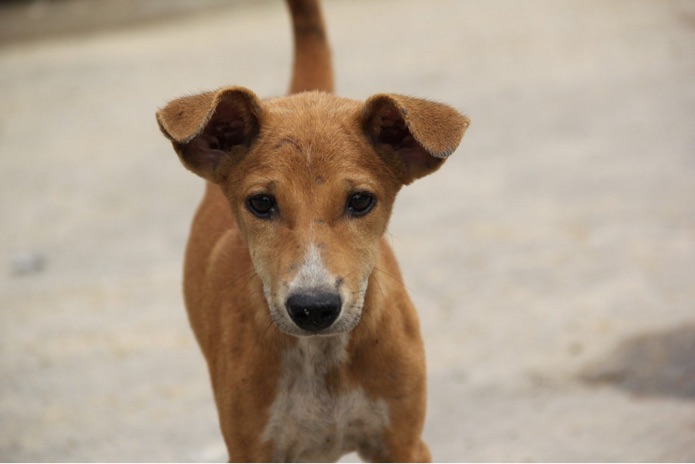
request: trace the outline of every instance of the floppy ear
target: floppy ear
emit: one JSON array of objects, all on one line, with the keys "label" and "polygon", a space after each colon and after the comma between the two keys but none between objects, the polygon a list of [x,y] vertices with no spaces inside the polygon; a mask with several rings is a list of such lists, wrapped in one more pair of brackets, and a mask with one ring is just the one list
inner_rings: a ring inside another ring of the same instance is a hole
[{"label": "floppy ear", "polygon": [[394,170],[401,181],[406,184],[437,170],[456,149],[470,121],[454,109],[444,104],[406,96],[391,94],[379,94],[367,99],[362,115],[364,128],[378,152]]},{"label": "floppy ear", "polygon": [[240,87],[229,87],[212,92],[208,92],[197,95],[184,97],[174,100],[157,113],[157,121],[162,132],[172,143],[184,166],[200,176],[213,182],[217,182],[221,180],[226,162],[247,152],[260,128],[261,108],[259,98],[250,90]]}]

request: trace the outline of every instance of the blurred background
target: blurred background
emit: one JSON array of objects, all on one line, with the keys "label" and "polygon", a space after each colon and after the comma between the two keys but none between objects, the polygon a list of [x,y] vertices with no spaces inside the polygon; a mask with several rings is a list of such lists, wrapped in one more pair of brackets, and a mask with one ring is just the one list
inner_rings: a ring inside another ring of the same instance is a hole
[{"label": "blurred background", "polygon": [[[388,91],[441,100],[469,115],[473,122],[457,152],[438,173],[402,190],[389,230],[411,295],[419,310],[428,355],[429,405],[425,436],[437,461],[695,461],[695,1],[509,0],[325,0],[325,12],[334,53],[338,94],[357,99]],[[285,93],[291,62],[289,19],[281,0],[40,0],[0,2],[0,461],[226,461],[204,362],[188,327],[180,289],[182,256],[190,220],[202,192],[202,181],[186,171],[157,129],[153,113],[174,97],[233,84],[247,86],[263,97]]]}]

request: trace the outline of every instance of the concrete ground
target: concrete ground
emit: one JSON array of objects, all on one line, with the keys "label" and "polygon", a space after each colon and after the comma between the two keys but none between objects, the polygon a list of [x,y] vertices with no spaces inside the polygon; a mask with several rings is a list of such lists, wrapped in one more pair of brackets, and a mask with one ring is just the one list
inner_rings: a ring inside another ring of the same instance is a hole
[{"label": "concrete ground", "polygon": [[[440,99],[466,112],[473,122],[458,151],[441,171],[403,190],[389,230],[411,293],[420,311],[429,364],[429,408],[425,435],[437,461],[695,461],[695,3],[686,1],[514,0],[470,1],[360,0],[325,2],[341,94],[357,99],[385,90]],[[282,95],[288,80],[290,61],[288,17],[279,1],[233,3],[202,12],[56,36],[27,35],[20,41],[2,40],[0,50],[0,461],[219,461],[226,460],[202,358],[188,328],[180,293],[181,257],[190,218],[201,194],[202,182],[182,168],[155,125],[154,111],[173,97],[233,83],[248,86],[262,96]]]}]

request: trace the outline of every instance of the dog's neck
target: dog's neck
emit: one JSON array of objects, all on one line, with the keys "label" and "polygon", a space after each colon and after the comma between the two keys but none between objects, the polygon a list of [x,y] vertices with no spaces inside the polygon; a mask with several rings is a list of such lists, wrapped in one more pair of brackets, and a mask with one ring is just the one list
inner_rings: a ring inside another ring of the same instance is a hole
[{"label": "dog's neck", "polygon": [[350,334],[339,334],[339,335],[320,337],[303,337],[297,338],[296,342],[293,346],[286,349],[283,355],[283,363],[285,371],[290,371],[300,376],[313,377],[323,377],[332,369],[336,368],[348,360],[348,355],[347,348]]}]

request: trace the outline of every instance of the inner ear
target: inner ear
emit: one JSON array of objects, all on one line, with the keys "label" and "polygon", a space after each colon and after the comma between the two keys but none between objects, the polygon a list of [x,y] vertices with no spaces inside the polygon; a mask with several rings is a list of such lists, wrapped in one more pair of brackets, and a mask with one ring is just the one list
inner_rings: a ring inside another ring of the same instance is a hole
[{"label": "inner ear", "polygon": [[221,102],[210,119],[200,133],[192,138],[188,143],[178,144],[178,151],[184,164],[190,169],[206,178],[210,178],[223,160],[234,152],[235,148],[246,148],[253,129],[249,125],[254,123],[245,120],[243,111],[235,106]]},{"label": "inner ear", "polygon": [[192,138],[188,143],[178,145],[179,153],[182,160],[187,167],[202,176],[213,181],[217,180],[219,172],[218,168],[234,157],[238,158],[247,151],[253,138],[258,130],[258,125],[256,120],[243,103],[235,99],[226,100],[222,99],[218,104],[212,116],[200,133]]},{"label": "inner ear", "polygon": [[408,129],[404,119],[400,115],[398,112],[393,111],[383,114],[379,117],[378,126],[377,142],[383,144],[391,145],[395,148],[414,142],[412,135]]},{"label": "inner ear", "polygon": [[201,135],[205,140],[210,150],[220,150],[229,154],[235,146],[245,144],[247,140],[247,122],[239,110],[230,106],[221,104],[217,109]]},{"label": "inner ear", "polygon": [[434,171],[443,163],[445,159],[433,157],[417,140],[408,126],[403,113],[407,114],[407,110],[401,109],[387,101],[382,101],[380,105],[376,105],[372,114],[367,122],[366,127],[377,150],[392,168],[402,183],[407,184],[420,177],[426,172]]},{"label": "inner ear", "polygon": [[415,167],[429,171],[435,169],[438,165],[443,163],[444,159],[431,156],[416,140],[410,131],[404,119],[397,110],[383,111],[379,119],[376,139],[377,143],[387,145],[398,154],[406,169],[410,171]]}]

